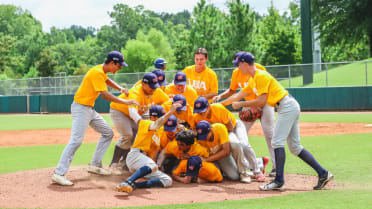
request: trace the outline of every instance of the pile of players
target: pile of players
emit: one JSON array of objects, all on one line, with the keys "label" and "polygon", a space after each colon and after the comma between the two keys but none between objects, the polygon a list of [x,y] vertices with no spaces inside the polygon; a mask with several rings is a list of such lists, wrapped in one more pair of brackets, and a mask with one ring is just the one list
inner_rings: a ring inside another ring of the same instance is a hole
[{"label": "pile of players", "polygon": [[[172,179],[185,183],[221,182],[224,178],[249,183],[253,180],[260,182],[265,182],[265,167],[269,161],[268,157],[257,157],[248,139],[248,133],[254,122],[247,122],[239,120],[224,106],[232,103],[234,107],[239,108],[258,107],[262,108],[261,122],[273,164],[273,168],[269,175],[276,176],[275,180],[264,186],[260,186],[260,190],[284,190],[284,161],[280,166],[280,172],[277,177],[275,158],[276,151],[282,151],[284,145],[274,150],[272,144],[272,140],[274,132],[274,106],[286,101],[289,96],[284,89],[275,90],[276,98],[272,99],[272,93],[264,92],[265,97],[263,102],[256,89],[261,89],[260,82],[254,83],[255,71],[261,71],[266,72],[264,67],[254,62],[254,57],[250,53],[240,52],[236,54],[234,64],[236,68],[233,73],[230,88],[219,96],[217,74],[205,64],[209,57],[205,49],[198,48],[194,54],[195,65],[187,67],[182,71],[176,73],[171,83],[166,82],[165,77],[166,61],[161,58],[155,60],[155,70],[146,74],[130,90],[120,89],[113,81],[109,84],[123,93],[116,100],[106,96],[110,102],[110,116],[120,137],[116,145],[109,169],[102,168],[102,157],[108,145],[99,141],[95,155],[100,154],[101,159],[94,158],[88,168],[88,172],[104,175],[119,175],[130,172],[130,176],[116,187],[117,191],[131,193],[135,188],[167,187],[172,186]],[[67,171],[65,158],[72,160],[73,155],[77,148],[69,156],[70,144],[73,140],[74,128],[74,123],[70,142],[66,147],[52,180],[62,185],[73,185],[64,175]],[[319,165],[315,169],[319,175],[319,184],[313,189],[321,189],[334,177],[330,172],[325,170]],[[311,166],[312,155],[308,152],[298,143],[292,146],[292,142],[289,149],[294,151],[300,158],[303,154]],[[254,71],[250,72],[245,68],[244,63],[248,64]],[[120,65],[125,67],[124,56],[122,58]],[[90,122],[88,124],[100,132],[101,131]],[[248,103],[239,102],[243,97]],[[106,62],[110,63],[110,53]],[[235,94],[238,88],[243,89]],[[74,102],[80,99],[75,96]],[[219,103],[220,99],[226,99]]]}]

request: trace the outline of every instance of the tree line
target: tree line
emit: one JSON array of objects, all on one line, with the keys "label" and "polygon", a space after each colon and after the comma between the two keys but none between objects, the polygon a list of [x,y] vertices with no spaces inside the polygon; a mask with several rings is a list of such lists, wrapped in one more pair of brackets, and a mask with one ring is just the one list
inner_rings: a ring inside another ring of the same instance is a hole
[{"label": "tree line", "polygon": [[[76,25],[63,29],[52,27],[48,33],[42,32],[42,23],[33,17],[30,12],[14,5],[0,5],[0,79],[25,78],[44,76],[53,76],[57,73],[63,72],[69,75],[82,75],[92,66],[103,62],[108,52],[114,50],[121,51],[124,55],[129,67],[120,72],[140,72],[153,70],[153,61],[160,56],[168,60],[168,70],[179,70],[193,63],[193,53],[195,49],[202,47],[207,49],[209,53],[208,66],[215,68],[220,67],[232,67],[231,62],[236,51],[249,51],[253,53],[259,63],[266,65],[288,64],[301,63],[300,1],[296,0],[292,1],[289,6],[289,11],[282,14],[271,4],[266,15],[261,15],[252,9],[248,3],[244,3],[240,0],[230,0],[226,2],[228,11],[222,11],[214,5],[204,0],[200,0],[193,9],[192,13],[186,10],[175,14],[169,13],[159,13],[146,9],[142,6],[130,7],[124,4],[114,4],[112,12],[107,13],[111,19],[111,25],[105,25],[98,29],[91,27],[86,28]],[[358,4],[341,4],[336,1],[330,6],[322,0],[313,0],[313,26],[317,27],[320,33],[323,62],[367,59],[372,54],[371,49],[372,26],[370,13],[371,3],[367,0],[358,1]],[[338,11],[344,12],[343,16],[333,16],[327,14]],[[345,19],[345,15],[352,15],[353,18]],[[362,17],[358,16],[357,11],[361,12]],[[349,26],[344,29],[343,25]]]}]

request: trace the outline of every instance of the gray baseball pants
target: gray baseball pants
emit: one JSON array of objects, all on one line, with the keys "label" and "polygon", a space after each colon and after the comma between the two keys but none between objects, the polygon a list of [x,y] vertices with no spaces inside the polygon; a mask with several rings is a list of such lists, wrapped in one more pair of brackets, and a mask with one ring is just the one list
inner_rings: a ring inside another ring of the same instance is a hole
[{"label": "gray baseball pants", "polygon": [[101,134],[101,136],[98,142],[90,165],[100,167],[102,167],[102,159],[108,148],[112,140],[113,136],[113,132],[111,128],[103,118],[103,117],[96,112],[92,107],[83,105],[73,102],[71,105],[71,113],[73,120],[70,140],[66,146],[61,156],[60,160],[56,169],[55,173],[59,175],[63,175],[67,172],[75,153],[81,144],[84,138],[88,126],[90,126],[97,132]]}]

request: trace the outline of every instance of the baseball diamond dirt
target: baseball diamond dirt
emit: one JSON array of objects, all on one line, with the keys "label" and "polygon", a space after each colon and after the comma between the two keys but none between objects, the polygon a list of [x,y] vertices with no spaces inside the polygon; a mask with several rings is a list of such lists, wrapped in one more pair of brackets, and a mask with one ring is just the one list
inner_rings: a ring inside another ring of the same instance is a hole
[{"label": "baseball diamond dirt", "polygon": [[[47,168],[11,173],[0,175],[0,208],[11,208],[20,207],[33,208],[37,207],[46,208],[74,208],[89,207],[93,208],[106,207],[117,207],[134,206],[180,204],[214,201],[234,200],[275,196],[299,192],[313,191],[312,188],[317,182],[317,176],[287,174],[285,178],[287,179],[286,186],[288,189],[283,192],[264,192],[258,190],[258,186],[265,183],[253,182],[249,184],[245,184],[226,180],[222,183],[209,183],[201,185],[192,184],[188,185],[175,182],[171,188],[145,189],[136,190],[129,195],[125,193],[120,193],[115,190],[115,186],[129,176],[111,176],[105,177],[89,174],[86,170],[87,166],[80,166],[78,167],[72,167],[67,175],[75,184],[70,187],[57,185],[51,182],[50,177],[55,168]],[[55,129],[51,130],[34,130],[12,131],[0,131],[0,147],[28,146],[37,145],[60,144],[67,144],[70,133],[70,129]],[[352,133],[362,133],[371,132],[372,128],[370,124],[344,123],[301,123],[300,128],[302,136],[320,135],[328,135]],[[88,130],[83,143],[95,142],[99,135],[92,130]],[[263,136],[262,130],[259,123],[256,123],[250,132],[250,135]],[[336,189],[340,186],[335,182],[331,182],[326,189]],[[118,140],[118,134],[115,132],[114,142]],[[267,182],[271,178],[267,176]],[[179,198],[181,193],[183,198]]]}]

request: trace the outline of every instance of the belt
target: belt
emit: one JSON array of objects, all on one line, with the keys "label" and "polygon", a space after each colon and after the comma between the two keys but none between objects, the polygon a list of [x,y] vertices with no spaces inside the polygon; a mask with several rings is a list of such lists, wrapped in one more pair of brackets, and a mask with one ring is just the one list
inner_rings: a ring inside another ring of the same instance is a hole
[{"label": "belt", "polygon": [[289,94],[285,96],[280,100],[276,103],[277,108],[279,106],[281,101],[287,96],[290,98],[293,98],[293,96]]},{"label": "belt", "polygon": [[141,153],[146,154],[145,151],[142,150],[138,148],[132,148],[133,151],[139,151]]}]

